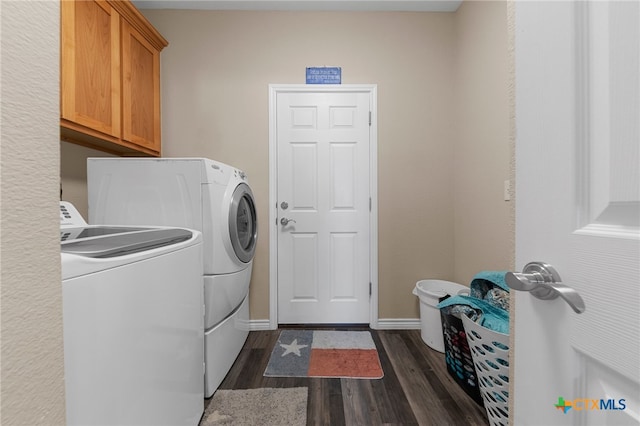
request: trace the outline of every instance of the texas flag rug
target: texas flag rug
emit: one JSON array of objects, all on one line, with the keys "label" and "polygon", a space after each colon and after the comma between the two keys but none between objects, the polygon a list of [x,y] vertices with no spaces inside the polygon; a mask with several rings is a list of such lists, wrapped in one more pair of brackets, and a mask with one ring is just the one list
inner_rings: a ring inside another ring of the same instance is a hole
[{"label": "texas flag rug", "polygon": [[271,377],[312,377],[335,378],[378,379],[384,377],[376,347],[369,331],[337,331],[315,330],[283,330],[271,354],[264,376]]}]

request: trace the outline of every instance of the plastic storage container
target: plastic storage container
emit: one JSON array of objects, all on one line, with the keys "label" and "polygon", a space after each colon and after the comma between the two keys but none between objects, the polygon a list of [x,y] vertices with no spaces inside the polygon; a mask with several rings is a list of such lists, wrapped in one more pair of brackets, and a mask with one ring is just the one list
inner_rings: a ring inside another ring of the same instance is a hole
[{"label": "plastic storage container", "polygon": [[[475,275],[470,285],[470,297],[454,297],[439,304],[442,320],[442,325],[445,347],[445,359],[449,374],[475,402],[484,407],[486,402],[482,390],[483,385],[490,387],[492,382],[487,379],[483,380],[483,364],[478,363],[477,356],[497,352],[498,348],[508,344],[495,339],[477,344],[470,336],[463,319],[474,318],[482,312],[482,316],[478,318],[482,323],[489,324],[502,332],[503,328],[508,330],[508,304],[509,298],[508,287],[504,281],[505,271],[483,271]],[[478,336],[487,334],[474,330],[473,338],[478,339]],[[492,394],[499,403],[501,399]],[[491,366],[492,360],[485,365]],[[487,407],[487,413],[491,412]],[[485,329],[484,325],[479,328]],[[504,356],[500,359],[506,360]]]},{"label": "plastic storage container", "polygon": [[421,338],[428,346],[437,351],[441,352],[445,351],[441,318],[440,311],[437,306],[440,301],[450,296],[460,294],[468,294],[469,288],[460,284],[448,281],[440,280],[421,280],[416,283],[413,294],[419,297],[420,303],[421,331]]},{"label": "plastic storage container", "polygon": [[461,388],[480,406],[484,406],[482,397],[479,386],[478,377],[462,320],[457,316],[453,314],[446,314],[441,311],[442,333],[444,337],[445,353],[445,360],[448,373]]},{"label": "plastic storage container", "polygon": [[462,319],[468,342],[479,379],[479,389],[484,401],[484,406],[490,421],[491,426],[509,426],[508,410],[509,390],[509,335],[496,332],[480,325],[472,321],[467,317],[463,315]]}]

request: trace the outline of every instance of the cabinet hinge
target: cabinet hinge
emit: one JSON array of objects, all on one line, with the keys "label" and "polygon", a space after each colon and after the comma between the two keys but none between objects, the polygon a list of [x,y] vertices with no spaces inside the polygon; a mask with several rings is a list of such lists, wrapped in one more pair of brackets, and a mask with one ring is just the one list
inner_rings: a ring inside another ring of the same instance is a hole
[{"label": "cabinet hinge", "polygon": [[371,213],[372,209],[372,199],[373,198],[369,197],[369,210]]},{"label": "cabinet hinge", "polygon": [[369,111],[369,126],[373,125],[372,124],[372,113],[373,112]]},{"label": "cabinet hinge", "polygon": [[372,294],[372,284],[370,281],[369,286],[369,296],[373,295]]}]

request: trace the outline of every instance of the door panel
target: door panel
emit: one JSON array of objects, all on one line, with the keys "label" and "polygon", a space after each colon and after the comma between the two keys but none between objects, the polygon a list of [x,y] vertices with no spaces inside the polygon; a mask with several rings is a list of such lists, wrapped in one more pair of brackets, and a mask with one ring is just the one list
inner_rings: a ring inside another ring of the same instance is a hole
[{"label": "door panel", "polygon": [[[277,243],[278,323],[369,323],[369,225],[370,221],[369,200],[370,195],[369,168],[370,157],[369,136],[370,93],[366,92],[281,92],[276,95],[277,175],[278,239]],[[292,222],[282,224],[283,219]]]},{"label": "door panel", "polygon": [[[290,278],[286,273],[288,271],[283,271],[280,280],[283,284],[290,283],[291,287],[291,300],[318,302],[318,266],[317,261],[319,257],[318,248],[318,237],[317,233],[292,233],[289,238],[280,242],[279,247],[284,252],[290,252],[292,256],[291,263],[293,273]],[[287,291],[281,288],[282,292]]]},{"label": "door panel", "polygon": [[301,143],[292,141],[290,144],[292,173],[296,177],[295,181],[291,182],[291,211],[297,212],[304,211],[317,212],[318,206],[318,202],[317,147],[317,143]]},{"label": "door panel", "polygon": [[585,301],[586,312],[576,315],[562,299],[541,301],[524,292],[517,292],[515,308],[515,364],[512,374],[514,385],[512,421],[519,425],[623,425],[640,423],[640,310],[640,230],[638,220],[640,200],[640,32],[640,8],[638,2],[516,2],[515,7],[516,108],[516,263],[520,268],[530,261],[541,260],[554,265],[565,283],[578,291]]},{"label": "door panel", "polygon": [[121,94],[120,83],[120,16],[112,6],[102,1],[61,2],[61,11],[64,23],[61,35],[63,47],[61,51],[61,117],[111,136],[119,137],[121,132],[120,111]]},{"label": "door panel", "polygon": [[123,78],[122,89],[123,103],[122,108],[123,118],[123,139],[152,150],[159,152],[161,143],[160,136],[161,131],[160,108],[160,52],[129,24],[123,21],[122,30],[122,60]]}]

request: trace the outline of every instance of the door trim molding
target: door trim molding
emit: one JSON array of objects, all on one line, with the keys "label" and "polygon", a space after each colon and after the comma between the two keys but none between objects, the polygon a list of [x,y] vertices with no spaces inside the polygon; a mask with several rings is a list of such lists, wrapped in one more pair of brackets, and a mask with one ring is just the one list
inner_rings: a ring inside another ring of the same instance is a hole
[{"label": "door trim molding", "polygon": [[370,253],[369,257],[371,290],[370,303],[370,327],[374,329],[378,328],[378,231],[377,166],[377,85],[373,84],[317,85],[292,84],[269,84],[269,232],[269,300],[270,304],[269,315],[269,328],[273,330],[277,329],[278,323],[278,293],[277,266],[278,262],[277,241],[278,230],[277,223],[277,149],[276,120],[276,104],[277,94],[283,92],[311,93],[324,92],[364,92],[369,93],[371,117],[370,134],[370,193],[371,201],[370,224]]}]

